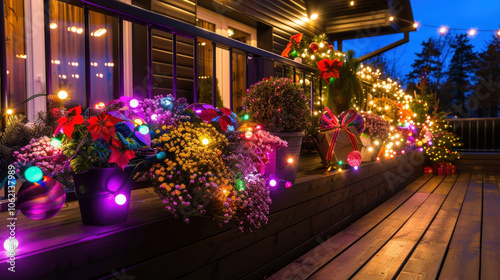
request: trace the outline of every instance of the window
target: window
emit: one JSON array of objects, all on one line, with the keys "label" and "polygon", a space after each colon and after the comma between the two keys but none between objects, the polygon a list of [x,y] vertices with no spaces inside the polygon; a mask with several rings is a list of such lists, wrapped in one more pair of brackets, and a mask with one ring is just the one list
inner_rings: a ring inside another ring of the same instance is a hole
[{"label": "window", "polygon": [[[61,90],[67,91],[70,99],[64,104],[68,107],[87,104],[87,99],[85,87],[85,48],[84,25],[84,12],[82,8],[63,3],[56,0],[51,0],[50,11],[51,24],[50,22],[51,58],[52,70],[50,74],[52,79],[52,94],[56,94]],[[117,41],[113,35],[113,30],[117,25],[117,18],[90,11],[90,18],[90,62],[91,97],[89,101],[90,105],[100,102],[107,102],[117,97],[118,86],[116,86],[115,61]]]},{"label": "window", "polygon": [[[5,18],[6,54],[7,86],[8,98],[7,107],[12,108],[26,100],[26,61],[27,57],[25,49],[24,16],[24,1],[14,0],[4,0]],[[26,114],[26,104],[18,105],[14,110],[15,114]]]},{"label": "window", "polygon": [[[222,100],[222,105],[218,101],[218,106],[231,107],[234,109],[241,104],[241,99],[246,89],[246,70],[245,55],[233,51],[233,66],[232,73],[229,72],[229,51],[216,48],[216,55],[217,58],[216,67],[217,88]],[[203,8],[197,6],[197,26],[201,27],[221,35],[226,36],[250,45],[256,46],[256,29]],[[198,71],[198,82],[199,102],[212,103],[212,61],[213,57],[212,42],[209,40],[199,38],[198,43],[198,54],[199,58]],[[230,92],[230,75],[232,75],[233,81],[233,92]],[[230,95],[233,94],[233,104],[230,104]],[[203,98],[206,94],[207,98]]]}]

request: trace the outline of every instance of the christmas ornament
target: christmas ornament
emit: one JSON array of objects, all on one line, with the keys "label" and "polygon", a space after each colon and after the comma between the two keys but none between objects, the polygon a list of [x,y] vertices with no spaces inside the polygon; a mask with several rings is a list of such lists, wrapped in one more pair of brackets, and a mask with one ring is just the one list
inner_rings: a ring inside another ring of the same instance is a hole
[{"label": "christmas ornament", "polygon": [[17,203],[20,211],[27,217],[34,220],[42,220],[50,218],[57,214],[62,208],[66,199],[66,194],[64,190],[64,186],[56,180],[44,175],[42,180],[38,182],[30,182],[28,181],[22,184],[19,190]]},{"label": "christmas ornament", "polygon": [[302,58],[300,57],[295,57],[294,60],[295,61],[299,63],[302,63]]},{"label": "christmas ornament", "polygon": [[318,43],[314,42],[312,42],[309,46],[309,47],[312,51],[314,53],[318,52],[319,48],[319,47]]},{"label": "christmas ornament", "polygon": [[353,150],[348,154],[347,159],[348,164],[352,167],[356,167],[360,165],[362,161],[362,157],[360,152],[356,150]]}]

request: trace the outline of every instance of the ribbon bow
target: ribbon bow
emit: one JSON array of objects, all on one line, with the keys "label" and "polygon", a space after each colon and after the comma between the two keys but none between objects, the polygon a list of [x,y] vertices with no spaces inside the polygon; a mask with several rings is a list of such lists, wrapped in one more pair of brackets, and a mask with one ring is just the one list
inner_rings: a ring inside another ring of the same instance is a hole
[{"label": "ribbon bow", "polygon": [[290,41],[287,45],[287,47],[283,50],[282,55],[284,57],[288,57],[289,52],[291,51],[291,47],[295,44],[299,44],[301,42],[303,34],[301,33],[291,36]]},{"label": "ribbon bow", "polygon": [[322,126],[322,130],[329,129],[335,129],[329,147],[327,155],[327,161],[330,162],[333,156],[334,149],[337,139],[339,133],[342,130],[346,131],[350,141],[354,150],[359,150],[357,143],[357,140],[354,134],[350,132],[348,126],[354,119],[356,115],[354,109],[354,114],[347,113],[342,119],[340,123],[336,115],[335,117],[329,108],[325,107],[323,114],[320,120]]}]

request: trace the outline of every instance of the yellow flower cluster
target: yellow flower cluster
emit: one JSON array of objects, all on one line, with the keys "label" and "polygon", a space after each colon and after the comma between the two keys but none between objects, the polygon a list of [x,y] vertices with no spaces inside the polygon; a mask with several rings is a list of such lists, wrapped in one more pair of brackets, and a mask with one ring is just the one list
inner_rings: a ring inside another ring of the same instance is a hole
[{"label": "yellow flower cluster", "polygon": [[[163,163],[154,165],[151,171],[156,181],[157,190],[165,200],[169,199],[175,201],[179,200],[178,196],[182,196],[181,203],[173,204],[179,207],[194,197],[201,195],[211,201],[211,207],[209,211],[214,212],[213,206],[217,205],[217,213],[211,213],[222,217],[231,212],[229,204],[225,203],[229,195],[233,193],[232,176],[226,165],[222,156],[227,149],[228,141],[226,137],[209,124],[204,123],[196,124],[188,122],[182,122],[176,127],[161,128],[170,132],[161,135],[158,140],[159,149],[165,152],[167,156]],[[189,202],[187,206],[193,206]]]}]

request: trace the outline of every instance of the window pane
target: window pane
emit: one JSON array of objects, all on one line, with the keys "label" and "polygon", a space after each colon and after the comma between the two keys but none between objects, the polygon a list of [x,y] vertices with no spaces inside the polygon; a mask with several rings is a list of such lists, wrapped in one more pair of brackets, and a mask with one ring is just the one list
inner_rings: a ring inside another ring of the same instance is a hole
[{"label": "window pane", "polygon": [[[118,74],[115,75],[115,69],[118,69],[118,63],[115,64],[115,59],[114,54],[118,55],[117,42],[113,35],[118,33],[112,31],[118,27],[118,20],[113,17],[90,11],[90,30],[91,34],[90,39],[91,77],[91,105],[101,102],[107,103],[108,101],[113,100],[115,96],[118,97]],[[114,77],[117,77],[115,85]],[[112,51],[116,48],[116,52]]]},{"label": "window pane", "polygon": [[[203,103],[212,104],[212,86],[213,64],[213,51],[215,51],[212,45],[212,41],[203,38],[199,38],[198,41],[198,98],[198,103]],[[197,19],[197,26],[206,29],[210,31],[215,32],[215,24],[199,19]],[[220,93],[220,85],[218,80],[217,83],[217,107],[222,107],[222,99]]]},{"label": "window pane", "polygon": [[[233,70],[231,74],[233,83],[233,109],[235,109],[241,105],[244,94],[246,90],[246,70],[245,55],[234,52],[233,55]],[[251,39],[251,34],[247,33],[232,27],[228,27],[228,36],[233,39],[250,45]]]},{"label": "window pane", "polygon": [[84,24],[84,14],[81,8],[63,3],[56,0],[51,0],[50,11],[51,24],[50,25],[51,30],[50,34],[52,71],[51,75],[52,79],[52,94],[57,94],[60,90],[64,90],[68,92],[69,100],[64,103],[66,107],[70,107],[81,105],[85,107],[86,102],[85,89]]},{"label": "window pane", "polygon": [[[6,56],[7,76],[8,108],[11,108],[22,102],[26,99],[26,83],[25,79],[26,71],[26,58],[24,34],[24,1],[14,0],[5,0],[5,23],[6,45]],[[26,115],[26,103],[14,109],[14,113],[17,114],[21,113]]]}]

